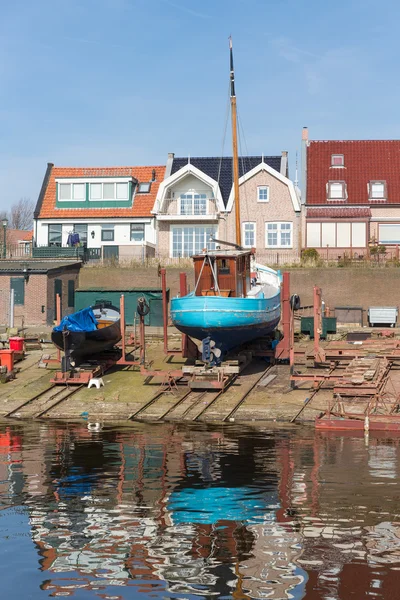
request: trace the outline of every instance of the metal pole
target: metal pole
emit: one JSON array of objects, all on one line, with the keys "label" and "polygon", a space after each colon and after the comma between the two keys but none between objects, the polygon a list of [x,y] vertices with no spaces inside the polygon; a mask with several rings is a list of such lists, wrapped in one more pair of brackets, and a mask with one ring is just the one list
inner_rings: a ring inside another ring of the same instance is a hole
[{"label": "metal pole", "polygon": [[7,226],[3,225],[3,259],[7,258],[6,257],[6,227]]},{"label": "metal pole", "polygon": [[121,294],[120,299],[120,318],[121,334],[122,348],[122,352],[121,361],[125,362],[126,356],[125,357],[126,343],[125,336],[126,332],[125,315],[125,301],[124,294]]},{"label": "metal pole", "polygon": [[[56,325],[60,325],[61,321],[61,299],[59,294],[57,294],[56,297]],[[61,361],[61,352],[59,348],[57,351],[57,359],[60,363]]]},{"label": "metal pole", "polygon": [[14,314],[15,294],[15,290],[13,289],[11,289],[10,300],[10,306],[9,323],[9,327],[12,328],[14,327]]},{"label": "metal pole", "polygon": [[[187,295],[187,275],[185,272],[181,272],[180,275],[180,295],[181,299],[182,297]],[[188,339],[186,334],[182,334],[182,339],[181,343],[182,355],[184,358],[187,357],[187,347]]]},{"label": "metal pole", "polygon": [[164,348],[164,354],[168,354],[168,306],[167,297],[166,274],[166,269],[162,267],[161,272],[162,294],[163,320],[163,326]]}]

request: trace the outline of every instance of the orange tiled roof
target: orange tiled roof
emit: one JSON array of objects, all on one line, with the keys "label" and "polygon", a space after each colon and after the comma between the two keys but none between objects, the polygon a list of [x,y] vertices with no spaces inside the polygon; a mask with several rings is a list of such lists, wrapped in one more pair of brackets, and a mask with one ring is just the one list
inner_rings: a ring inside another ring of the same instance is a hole
[{"label": "orange tiled roof", "polygon": [[6,233],[7,243],[12,244],[17,244],[24,241],[31,241],[33,236],[33,230],[23,230],[7,228]]},{"label": "orange tiled roof", "polygon": [[[40,210],[36,218],[68,218],[75,217],[79,218],[108,216],[115,217],[150,217],[160,183],[164,178],[165,166],[113,167],[57,167],[53,166],[41,205],[36,208]],[[152,178],[153,168],[156,173],[156,179],[152,183],[150,193],[135,193],[133,206],[129,208],[60,208],[56,208],[56,179],[63,178],[117,177],[132,177],[141,182],[150,182]]]}]

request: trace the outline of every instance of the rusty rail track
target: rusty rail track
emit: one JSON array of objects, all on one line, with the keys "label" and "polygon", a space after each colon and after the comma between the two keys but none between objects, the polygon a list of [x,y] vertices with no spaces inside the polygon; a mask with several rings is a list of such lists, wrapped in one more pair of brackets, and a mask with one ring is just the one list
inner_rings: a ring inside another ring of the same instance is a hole
[{"label": "rusty rail track", "polygon": [[[26,416],[30,418],[40,418],[55,407],[69,398],[85,386],[83,384],[73,388],[60,387],[55,384],[53,384],[33,397],[25,401],[18,406],[14,408],[3,417],[8,418],[25,418],[18,414],[30,405],[43,401],[50,402],[57,397],[56,401],[46,406],[42,405],[36,408],[40,409],[29,413]],[[55,388],[58,388],[58,391],[51,395],[46,400],[45,396]],[[63,397],[59,398],[60,394]]]}]

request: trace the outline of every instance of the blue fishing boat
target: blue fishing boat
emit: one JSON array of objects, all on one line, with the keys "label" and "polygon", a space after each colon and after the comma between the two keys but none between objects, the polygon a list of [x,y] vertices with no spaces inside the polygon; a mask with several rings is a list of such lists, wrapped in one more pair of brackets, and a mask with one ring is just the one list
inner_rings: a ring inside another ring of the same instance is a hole
[{"label": "blue fishing boat", "polygon": [[241,230],[239,200],[239,172],[237,142],[237,124],[232,45],[230,40],[230,64],[233,153],[233,176],[236,220],[236,244],[212,240],[222,245],[234,246],[234,249],[222,249],[219,245],[217,250],[209,251],[193,256],[195,272],[195,290],[184,297],[173,298],[171,302],[171,319],[177,329],[191,337],[206,342],[211,349],[212,360],[219,361],[230,349],[273,332],[279,323],[281,310],[280,295],[280,276],[276,271],[254,262],[254,250],[245,250],[241,248]]}]

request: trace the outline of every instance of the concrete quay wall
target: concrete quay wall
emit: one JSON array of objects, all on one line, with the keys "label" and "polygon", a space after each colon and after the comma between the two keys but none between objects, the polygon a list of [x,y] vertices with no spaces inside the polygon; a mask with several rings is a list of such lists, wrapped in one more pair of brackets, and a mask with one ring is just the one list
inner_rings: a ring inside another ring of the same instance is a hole
[{"label": "concrete quay wall", "polygon": [[[311,305],[313,298],[313,286],[317,285],[323,289],[323,298],[328,306],[333,309],[337,306],[361,306],[367,312],[368,306],[400,306],[400,268],[348,268],[293,268],[288,270],[291,274],[291,292],[300,294],[302,305]],[[95,287],[99,286],[109,289],[120,289],[131,287],[160,287],[161,283],[156,267],[142,268],[116,268],[118,269],[84,267],[81,271],[79,281],[79,288]],[[173,296],[179,293],[179,274],[183,271],[187,273],[189,286],[193,289],[194,281],[192,268],[167,268],[167,283]],[[364,324],[366,324],[366,312],[364,312]]]}]

